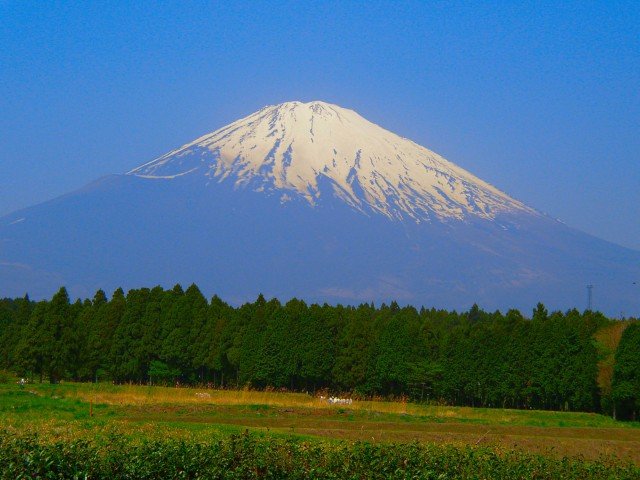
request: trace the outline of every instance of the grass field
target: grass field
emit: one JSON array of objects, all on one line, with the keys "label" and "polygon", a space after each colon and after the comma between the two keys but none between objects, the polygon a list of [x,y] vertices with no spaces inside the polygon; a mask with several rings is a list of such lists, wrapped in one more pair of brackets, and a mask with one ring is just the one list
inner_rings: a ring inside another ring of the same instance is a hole
[{"label": "grass field", "polygon": [[374,443],[408,443],[413,442],[492,447],[501,451],[518,450],[553,458],[578,457],[590,460],[631,462],[640,466],[640,424],[615,421],[602,415],[579,413],[488,409],[436,406],[388,402],[355,401],[350,406],[332,406],[325,401],[306,394],[247,391],[225,391],[101,384],[31,384],[21,388],[13,383],[0,386],[0,421],[5,430],[16,434],[39,432],[40,438],[55,440],[82,438],[107,441],[115,435],[131,438],[176,438],[196,441],[227,437],[248,430],[261,436],[338,442],[342,440],[361,440]]}]

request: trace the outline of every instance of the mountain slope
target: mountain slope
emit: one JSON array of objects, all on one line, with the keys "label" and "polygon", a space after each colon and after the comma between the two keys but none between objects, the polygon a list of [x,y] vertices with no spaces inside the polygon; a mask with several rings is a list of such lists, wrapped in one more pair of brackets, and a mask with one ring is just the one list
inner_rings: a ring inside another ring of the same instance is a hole
[{"label": "mountain slope", "polygon": [[285,299],[295,296],[309,300],[350,303],[397,300],[411,304],[465,309],[475,302],[488,309],[514,307],[528,310],[540,300],[552,308],[585,307],[587,284],[595,284],[595,306],[612,314],[640,312],[640,296],[631,283],[640,277],[640,253],[588,236],[540,214],[424,148],[373,125],[349,110],[315,102],[308,104],[290,103],[267,108],[124,174],[107,177],[71,194],[0,218],[0,295],[48,296],[64,283],[74,295],[91,296],[95,290],[196,282],[208,294],[216,293],[236,303],[255,298],[259,292]]},{"label": "mountain slope", "polygon": [[267,107],[133,170],[128,173],[145,178],[166,179],[187,175],[203,175],[213,182],[232,181],[236,187],[247,187],[259,191],[280,192],[282,201],[287,201],[292,195],[304,198],[311,206],[334,195],[360,211],[371,211],[400,220],[410,218],[418,222],[431,219],[462,219],[468,216],[491,218],[502,212],[520,211],[534,213],[529,208],[431,151],[369,122],[353,111],[322,102],[289,102],[280,105]]}]

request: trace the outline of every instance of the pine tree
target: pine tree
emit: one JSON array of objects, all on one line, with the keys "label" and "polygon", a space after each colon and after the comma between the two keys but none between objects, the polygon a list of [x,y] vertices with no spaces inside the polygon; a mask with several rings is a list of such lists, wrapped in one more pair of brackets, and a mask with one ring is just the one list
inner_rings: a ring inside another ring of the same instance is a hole
[{"label": "pine tree", "polygon": [[635,323],[628,326],[624,332],[621,339],[616,352],[612,388],[612,396],[615,409],[614,414],[617,418],[637,420],[640,409],[640,323]]}]

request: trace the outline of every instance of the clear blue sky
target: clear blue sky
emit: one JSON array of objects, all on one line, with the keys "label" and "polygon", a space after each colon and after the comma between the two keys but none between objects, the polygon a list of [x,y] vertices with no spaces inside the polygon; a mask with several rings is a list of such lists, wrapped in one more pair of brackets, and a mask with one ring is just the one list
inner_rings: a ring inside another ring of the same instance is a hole
[{"label": "clear blue sky", "polygon": [[0,215],[65,193],[105,174],[124,172],[192,139],[269,104],[292,100],[324,100],[351,108],[384,127],[432,149],[517,198],[588,233],[640,250],[640,2],[481,2],[342,2],[33,2],[0,0]]}]

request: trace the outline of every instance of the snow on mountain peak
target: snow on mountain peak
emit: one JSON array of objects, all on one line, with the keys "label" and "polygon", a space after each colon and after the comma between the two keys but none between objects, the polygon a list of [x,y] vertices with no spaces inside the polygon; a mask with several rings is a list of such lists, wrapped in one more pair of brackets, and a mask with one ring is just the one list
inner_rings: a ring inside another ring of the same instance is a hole
[{"label": "snow on mountain peak", "polygon": [[354,111],[320,101],[305,103],[295,101],[267,107],[183,146],[127,173],[146,178],[167,179],[185,175],[204,174],[208,180],[234,182],[235,188],[249,188],[260,191],[280,193],[283,202],[300,195],[313,207],[333,195],[363,213],[379,213],[394,219],[412,219],[416,222],[448,218],[463,219],[469,215],[492,219],[498,213],[514,211],[534,211],[435,153],[407,139],[392,133],[365,119]]}]

